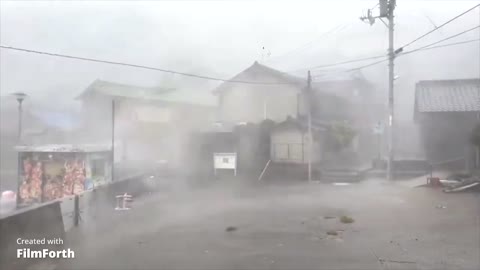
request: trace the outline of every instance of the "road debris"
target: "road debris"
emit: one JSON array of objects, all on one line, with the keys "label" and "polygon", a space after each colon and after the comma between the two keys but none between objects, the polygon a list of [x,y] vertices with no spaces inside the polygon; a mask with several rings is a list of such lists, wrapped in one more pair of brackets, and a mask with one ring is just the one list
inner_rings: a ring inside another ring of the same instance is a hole
[{"label": "road debris", "polygon": [[457,180],[441,179],[439,180],[441,185],[445,187],[454,187],[460,183],[462,181]]},{"label": "road debris", "polygon": [[388,259],[390,260],[385,260],[381,259],[384,261],[395,263],[399,263],[412,264],[416,264],[416,262],[412,261],[406,261],[392,260]]},{"label": "road debris", "polygon": [[350,183],[337,182],[332,184],[335,186],[347,186],[352,184]]},{"label": "road debris", "polygon": [[385,266],[385,261],[383,260],[379,257],[377,255],[374,251],[373,249],[370,249],[372,253],[383,268],[384,264]]},{"label": "road debris", "polygon": [[460,184],[456,187],[444,189],[444,192],[448,193],[453,192],[457,192],[462,191],[478,186],[480,186],[480,182],[473,182],[473,183],[466,184],[468,183],[462,183]]},{"label": "road debris", "polygon": [[[384,266],[388,267],[387,261],[389,263],[408,264],[415,264],[418,262],[412,261],[395,260],[389,259],[385,259],[378,256],[377,255],[373,250],[374,249],[370,249],[372,253],[375,257],[382,267]],[[394,241],[389,241],[392,242]]]},{"label": "road debris", "polygon": [[127,193],[122,194],[124,195],[117,195],[116,198],[116,206],[115,210],[130,210],[131,208],[131,204],[133,201],[133,197]]},{"label": "road debris", "polygon": [[324,216],[324,219],[334,219],[337,217],[333,216]]},{"label": "road debris", "polygon": [[327,235],[337,236],[338,234],[338,232],[336,231],[330,230],[332,231],[327,231]]},{"label": "road debris", "polygon": [[480,177],[467,174],[456,174],[458,175],[453,175],[444,179],[440,180],[441,185],[445,187],[443,191],[447,193],[452,192],[457,192],[462,191],[476,187],[480,187]]},{"label": "road debris", "polygon": [[341,222],[346,224],[353,223],[354,221],[354,219],[350,217],[346,216],[342,216],[340,219]]},{"label": "road debris", "polygon": [[228,227],[224,230],[227,232],[232,232],[237,230],[237,227],[231,226]]},{"label": "road debris", "polygon": [[447,207],[443,205],[440,204],[435,207],[438,209],[446,209]]}]

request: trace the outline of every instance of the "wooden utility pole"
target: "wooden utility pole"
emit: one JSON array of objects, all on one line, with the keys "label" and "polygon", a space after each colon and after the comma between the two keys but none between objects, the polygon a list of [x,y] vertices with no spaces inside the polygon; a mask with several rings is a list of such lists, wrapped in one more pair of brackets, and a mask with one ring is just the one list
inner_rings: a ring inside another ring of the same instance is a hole
[{"label": "wooden utility pole", "polygon": [[312,98],[311,79],[311,74],[309,69],[307,76],[307,94],[306,96],[308,100],[308,139],[309,143],[308,152],[308,182],[312,181],[312,166],[313,146],[312,125],[312,107],[313,102]]}]

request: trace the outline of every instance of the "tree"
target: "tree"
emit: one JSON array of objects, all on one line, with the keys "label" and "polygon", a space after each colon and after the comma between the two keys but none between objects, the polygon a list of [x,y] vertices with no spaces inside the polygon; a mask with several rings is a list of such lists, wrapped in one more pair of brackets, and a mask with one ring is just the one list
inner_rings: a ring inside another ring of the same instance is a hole
[{"label": "tree", "polygon": [[336,122],[329,127],[327,131],[327,136],[326,140],[328,149],[334,152],[338,152],[350,146],[352,142],[356,135],[356,131],[346,122]]}]

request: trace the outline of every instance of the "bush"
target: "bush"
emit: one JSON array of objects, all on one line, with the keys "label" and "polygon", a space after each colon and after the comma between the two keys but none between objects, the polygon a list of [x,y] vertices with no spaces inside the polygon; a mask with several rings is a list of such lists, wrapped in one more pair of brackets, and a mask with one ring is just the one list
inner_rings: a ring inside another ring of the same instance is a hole
[{"label": "bush", "polygon": [[343,223],[350,224],[348,223],[353,223],[354,221],[354,219],[350,217],[346,216],[342,216],[340,219],[341,222]]},{"label": "bush", "polygon": [[351,126],[344,122],[339,122],[332,124],[329,128],[327,132],[327,147],[331,150],[336,152],[341,150],[350,146],[352,142],[356,135],[356,132]]}]

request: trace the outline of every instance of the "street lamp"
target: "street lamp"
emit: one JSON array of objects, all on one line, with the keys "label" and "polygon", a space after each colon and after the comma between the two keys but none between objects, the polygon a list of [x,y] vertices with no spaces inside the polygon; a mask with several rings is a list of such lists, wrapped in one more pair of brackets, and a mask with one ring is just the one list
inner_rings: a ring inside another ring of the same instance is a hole
[{"label": "street lamp", "polygon": [[16,99],[18,103],[18,110],[19,114],[18,123],[18,143],[22,142],[21,141],[22,135],[22,112],[23,114],[22,107],[23,102],[27,96],[28,95],[22,92],[17,92],[12,94]]}]

